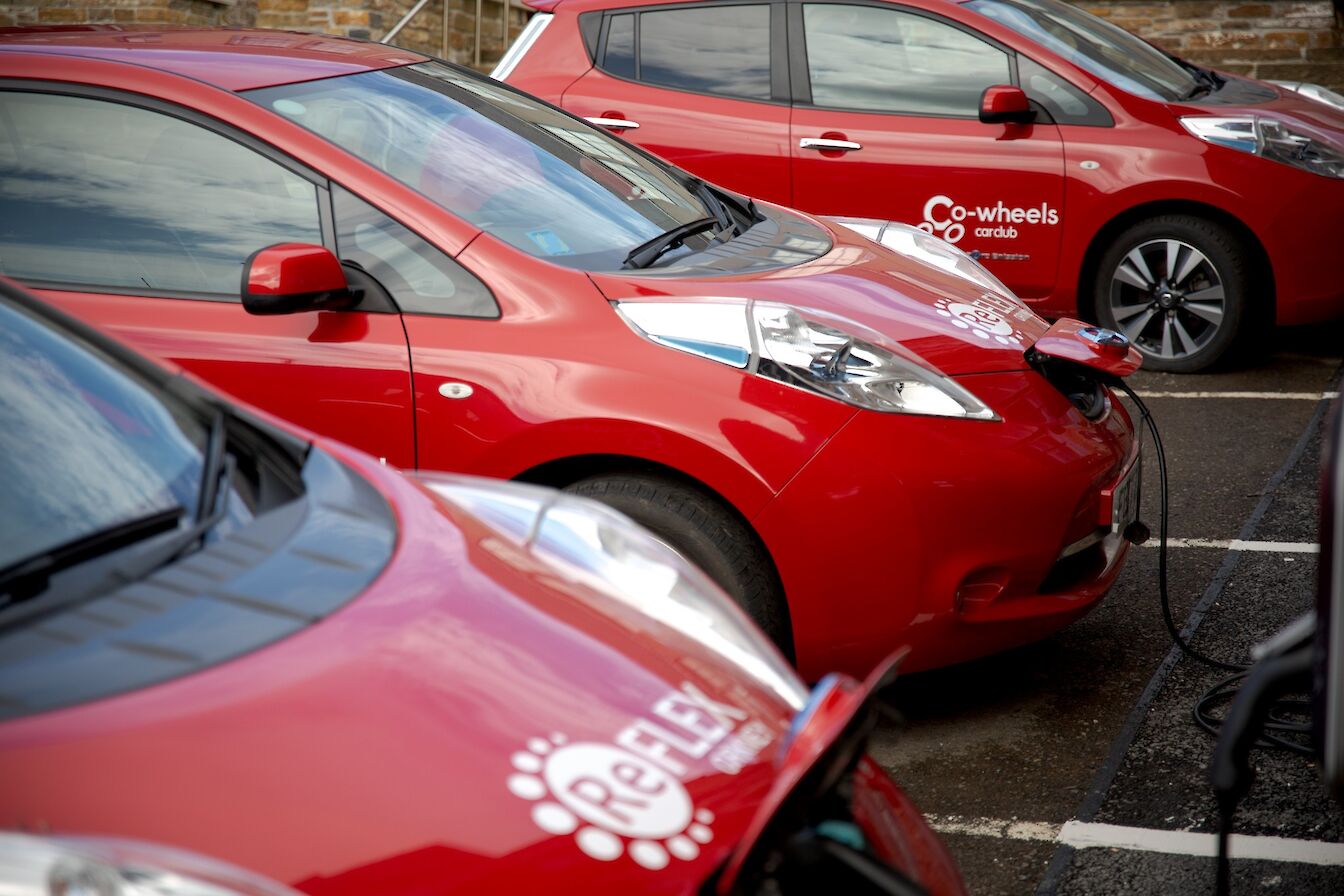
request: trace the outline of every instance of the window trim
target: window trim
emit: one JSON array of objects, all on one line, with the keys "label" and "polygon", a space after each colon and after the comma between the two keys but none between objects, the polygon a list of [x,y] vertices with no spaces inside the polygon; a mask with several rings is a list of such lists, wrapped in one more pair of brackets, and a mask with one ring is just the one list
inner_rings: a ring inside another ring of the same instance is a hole
[{"label": "window trim", "polygon": [[[261,140],[207,114],[157,98],[104,87],[27,79],[0,78],[0,93],[33,93],[104,101],[162,114],[205,129],[255,152],[314,185],[322,245],[334,253],[336,245],[328,179]],[[35,289],[103,295],[137,296],[241,304],[241,294],[147,288],[130,291],[125,286],[13,278]]]},{"label": "window trim", "polygon": [[[607,77],[646,88],[671,91],[729,101],[781,106],[790,106],[787,26],[785,20],[785,0],[698,0],[692,3],[682,2],[608,9],[602,12],[603,17],[594,55],[594,67]],[[719,92],[705,91],[654,83],[642,80],[641,18],[643,13],[708,8],[717,6],[764,6],[769,8],[769,35],[768,39],[770,98],[748,97]],[[623,14],[634,14],[635,78],[630,78],[612,73],[606,67],[606,54],[611,18]]]},{"label": "window trim", "polygon": [[818,110],[850,114],[892,115],[919,118],[978,121],[978,113],[969,115],[825,106],[813,103],[803,13],[803,5],[820,5],[863,6],[915,15],[951,27],[1004,53],[1008,63],[1009,85],[1018,86],[1017,53],[1012,47],[965,24],[928,11],[881,0],[785,0],[789,8],[789,69],[794,105]]}]

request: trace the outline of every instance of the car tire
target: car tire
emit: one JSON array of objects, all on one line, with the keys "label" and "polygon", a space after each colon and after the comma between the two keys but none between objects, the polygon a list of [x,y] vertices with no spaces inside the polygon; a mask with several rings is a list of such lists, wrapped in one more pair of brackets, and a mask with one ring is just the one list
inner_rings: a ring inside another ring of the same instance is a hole
[{"label": "car tire", "polygon": [[1144,369],[1184,373],[1202,370],[1234,354],[1252,328],[1246,326],[1252,292],[1252,279],[1243,242],[1230,230],[1210,220],[1190,215],[1163,215],[1143,221],[1125,230],[1101,257],[1094,289],[1096,319],[1103,325],[1125,334],[1142,354]]},{"label": "car tire", "polygon": [[565,491],[590,498],[619,510],[657,535],[709,575],[738,603],[779,648],[792,660],[792,631],[783,591],[772,561],[749,526],[708,492],[664,476],[634,473],[602,475],[581,480],[566,487]]}]

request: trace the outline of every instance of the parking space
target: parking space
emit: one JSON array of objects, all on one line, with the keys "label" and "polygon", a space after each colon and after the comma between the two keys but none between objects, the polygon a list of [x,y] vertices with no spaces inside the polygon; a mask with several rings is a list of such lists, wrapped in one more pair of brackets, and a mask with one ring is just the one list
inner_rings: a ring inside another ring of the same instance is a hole
[{"label": "parking space", "polygon": [[[1084,894],[1212,891],[1214,862],[1202,853],[1212,849],[1217,812],[1204,772],[1214,741],[1190,720],[1197,697],[1225,675],[1178,657],[1167,635],[1158,608],[1156,536],[1149,546],[1135,549],[1115,590],[1095,613],[1041,644],[956,668],[911,676],[898,685],[897,702],[905,721],[881,729],[873,750],[930,816],[959,862],[972,894]],[[1337,326],[1279,333],[1273,352],[1257,363],[1217,374],[1181,377],[1139,373],[1132,383],[1153,412],[1165,442],[1171,478],[1170,594],[1177,625],[1199,616],[1196,645],[1211,655],[1243,661],[1249,647],[1310,607],[1314,596],[1319,425],[1329,398],[1338,388],[1344,330]],[[1234,841],[1234,892],[1334,893],[1344,891],[1344,814],[1323,795],[1314,766],[1302,756],[1261,750],[1256,753],[1257,783],[1237,816],[1236,833],[1257,838]],[[1158,464],[1146,444],[1144,518],[1157,532]]]}]

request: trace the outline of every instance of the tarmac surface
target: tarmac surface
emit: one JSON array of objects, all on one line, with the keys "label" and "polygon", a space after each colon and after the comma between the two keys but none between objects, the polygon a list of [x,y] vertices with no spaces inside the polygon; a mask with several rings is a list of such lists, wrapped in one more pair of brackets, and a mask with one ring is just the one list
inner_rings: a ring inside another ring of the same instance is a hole
[{"label": "tarmac surface", "polygon": [[[1166,632],[1158,602],[1158,475],[1150,438],[1145,440],[1142,518],[1154,531],[1149,545],[1133,548],[1117,585],[1093,613],[1041,643],[962,666],[910,676],[896,683],[895,702],[905,721],[879,727],[870,750],[924,811],[958,861],[972,896],[1213,893],[1215,869],[1210,838],[1171,833],[1217,831],[1217,811],[1206,770],[1215,739],[1194,724],[1190,713],[1199,695],[1228,675],[1180,656]],[[1169,590],[1176,626],[1194,628],[1193,645],[1208,655],[1233,662],[1246,662],[1251,647],[1315,605],[1316,555],[1307,547],[1235,551],[1219,541],[1316,543],[1321,425],[1344,364],[1344,325],[1278,331],[1266,356],[1217,373],[1180,376],[1139,372],[1130,382],[1152,411],[1165,445],[1170,477],[1170,536],[1186,543],[1169,549]],[[1266,847],[1273,858],[1236,858],[1242,841],[1233,841],[1232,893],[1344,894],[1344,808],[1329,801],[1310,757],[1259,748],[1251,755],[1257,778],[1235,818],[1235,834],[1289,839],[1287,862],[1281,840]]]}]

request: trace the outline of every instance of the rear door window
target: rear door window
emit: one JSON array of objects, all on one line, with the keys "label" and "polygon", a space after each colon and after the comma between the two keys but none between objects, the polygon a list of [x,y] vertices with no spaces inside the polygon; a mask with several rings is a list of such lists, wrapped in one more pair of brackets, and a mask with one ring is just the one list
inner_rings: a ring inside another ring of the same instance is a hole
[{"label": "rear door window", "polygon": [[1003,50],[945,22],[919,14],[888,8],[827,3],[803,5],[806,52],[813,105],[831,108],[921,115],[977,117],[981,94],[989,86],[1011,83],[1009,56]]},{"label": "rear door window", "polygon": [[613,15],[609,21],[602,68],[612,75],[682,90],[739,98],[771,100],[770,55],[770,6],[765,4],[749,5],[709,5]]}]

